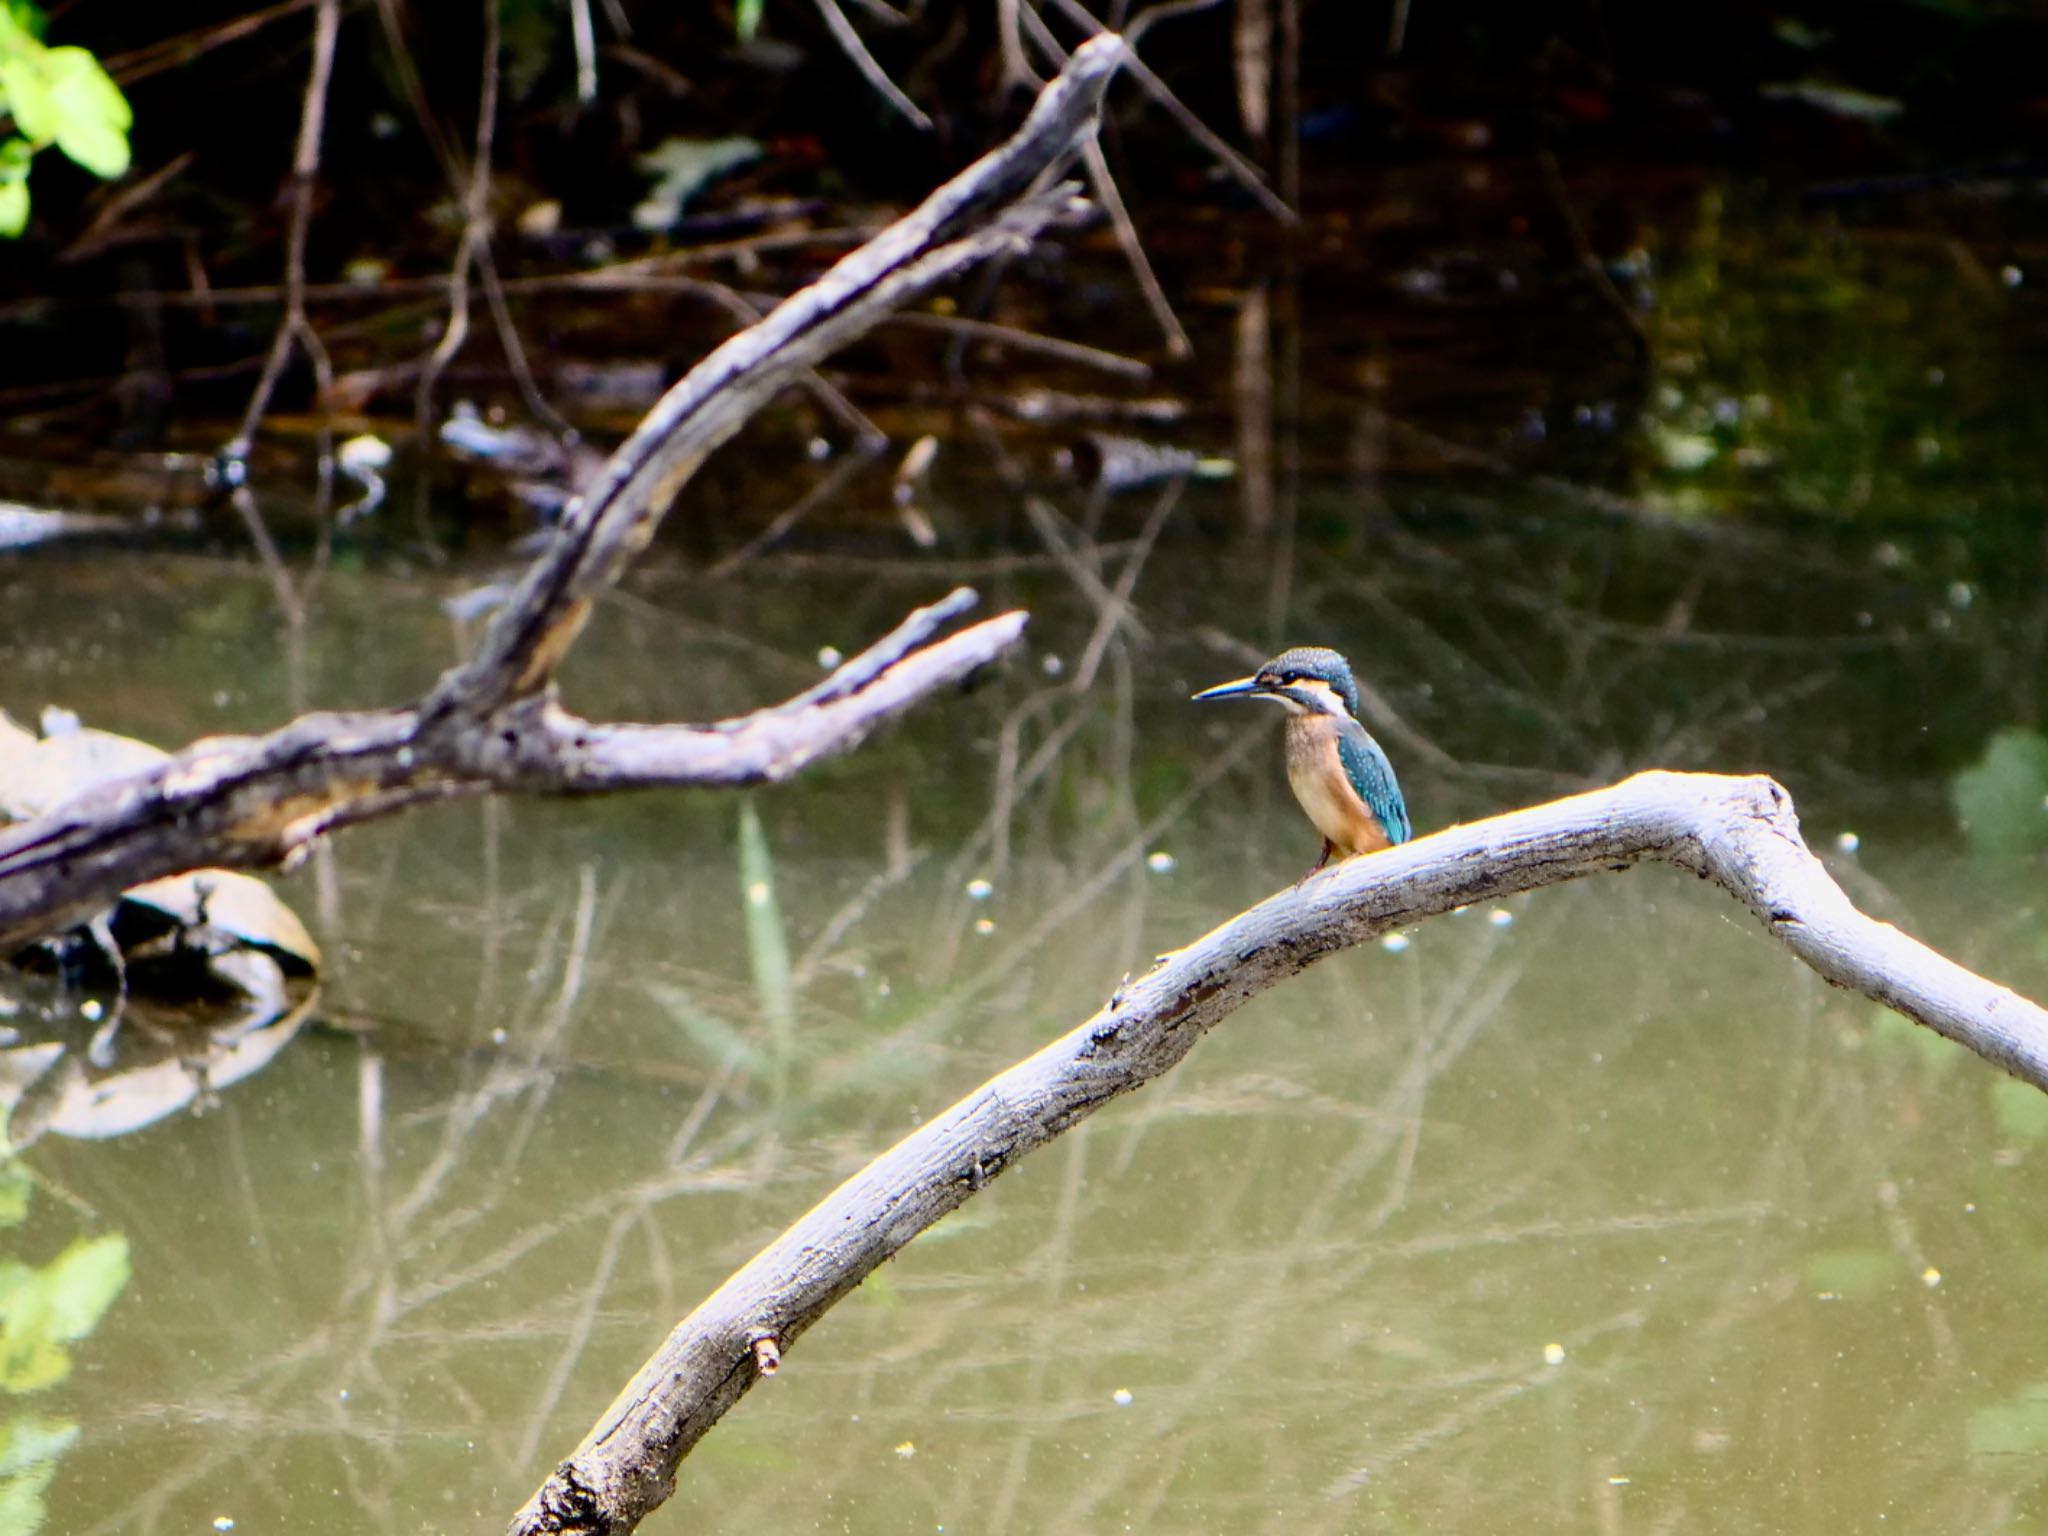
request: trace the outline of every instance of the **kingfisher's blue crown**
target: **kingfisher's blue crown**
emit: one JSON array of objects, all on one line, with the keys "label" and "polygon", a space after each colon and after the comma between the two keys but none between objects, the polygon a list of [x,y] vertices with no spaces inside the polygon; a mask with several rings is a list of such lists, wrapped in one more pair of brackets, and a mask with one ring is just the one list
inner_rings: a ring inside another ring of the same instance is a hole
[{"label": "kingfisher's blue crown", "polygon": [[1359,715],[1360,703],[1357,687],[1348,663],[1342,655],[1326,647],[1295,647],[1281,653],[1261,666],[1255,676],[1262,685],[1281,685],[1292,680],[1311,680],[1323,682],[1332,688],[1343,701],[1346,709],[1355,718]]}]

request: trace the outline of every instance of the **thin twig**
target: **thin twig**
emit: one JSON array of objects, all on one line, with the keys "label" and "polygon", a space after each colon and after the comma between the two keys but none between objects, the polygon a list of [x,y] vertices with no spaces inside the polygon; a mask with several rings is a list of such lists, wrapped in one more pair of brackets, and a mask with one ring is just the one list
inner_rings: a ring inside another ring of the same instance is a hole
[{"label": "thin twig", "polygon": [[[465,344],[469,327],[469,275],[489,235],[489,192],[500,70],[500,0],[482,0],[483,44],[474,154],[462,198],[464,225],[449,278],[449,313],[442,332],[425,361],[415,389],[415,433],[421,445],[431,441],[434,392],[443,371]],[[425,528],[425,499],[430,488],[424,476],[419,484],[419,523]]]},{"label": "thin twig", "polygon": [[1114,232],[1149,309],[1165,336],[1168,355],[1182,360],[1193,355],[1192,343],[1178,318],[1143,249],[1142,242],[1124,204],[1099,141],[1091,140],[1083,148],[1083,162],[1096,198],[1110,218]]},{"label": "thin twig", "polygon": [[1046,357],[1141,382],[1151,379],[1154,369],[1142,360],[1069,340],[988,321],[959,316],[912,312],[892,316],[891,324],[910,328],[935,330]]},{"label": "thin twig", "polygon": [[[1259,169],[1193,113],[1153,70],[1134,54],[1127,68],[1130,78],[1221,164],[1222,168],[1272,216],[1288,226],[1298,222],[1298,214],[1270,189]],[[1075,0],[1054,0],[1070,19],[1093,35],[1101,35],[1103,26]]]},{"label": "thin twig", "polygon": [[933,126],[930,119],[888,76],[870,52],[854,27],[834,0],[815,0],[822,18],[837,43],[873,89],[895,110],[922,132],[930,132]]},{"label": "thin twig", "polygon": [[305,308],[305,258],[314,189],[319,172],[325,111],[339,26],[340,0],[317,0],[312,54],[291,171],[291,193],[286,252],[285,314],[235,436],[241,456],[245,456],[274,389],[288,363],[295,343],[307,342],[310,351],[317,347]]},{"label": "thin twig", "polygon": [[561,794],[689,784],[726,786],[782,780],[824,754],[845,749],[924,698],[1003,656],[1020,640],[1025,616],[1011,613],[926,644],[972,597],[963,593],[911,618],[893,635],[791,703],[721,724],[599,724],[574,717],[554,699],[555,675],[592,609],[652,538],[676,493],[706,458],[793,378],[918,294],[996,255],[1024,250],[1050,225],[1075,213],[1074,187],[1050,179],[1094,129],[1104,91],[1125,57],[1120,41],[1105,37],[1083,47],[1014,135],[760,322],[717,348],[662,398],[569,513],[466,661],[411,706],[358,714],[306,714],[262,738],[207,738],[148,772],[96,786],[41,817],[0,830],[0,951],[83,921],[128,886],[202,865],[245,867],[297,862],[327,833],[423,803],[502,790]]}]

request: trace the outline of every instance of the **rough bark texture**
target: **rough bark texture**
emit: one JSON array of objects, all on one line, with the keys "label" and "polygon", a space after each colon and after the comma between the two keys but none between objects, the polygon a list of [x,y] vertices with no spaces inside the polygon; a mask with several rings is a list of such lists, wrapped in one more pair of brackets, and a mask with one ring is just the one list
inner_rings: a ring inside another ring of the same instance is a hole
[{"label": "rough bark texture", "polygon": [[75,797],[40,819],[0,830],[0,954],[86,919],[124,889],[191,868],[287,866],[327,832],[422,803],[497,790],[563,794],[695,785],[732,786],[781,780],[820,757],[847,749],[922,698],[998,659],[1022,634],[1026,615],[1009,613],[934,641],[935,632],[977,600],[965,589],[908,617],[896,630],[827,679],[827,687],[746,716],[708,724],[598,725],[561,711],[548,694],[520,697],[455,726],[424,729],[418,709],[303,716],[267,737],[203,739],[156,768]]},{"label": "rough bark texture", "polygon": [[514,1536],[568,1533],[622,1536],[670,1495],[680,1460],[755,1380],[757,1340],[773,1339],[776,1356],[877,1266],[999,1174],[1106,1103],[1166,1072],[1212,1027],[1250,998],[1339,950],[1461,906],[1651,860],[1676,865],[1722,886],[1824,978],[1882,1001],[2041,1088],[2048,1088],[2048,1013],[1857,910],[1803,843],[1788,795],[1768,779],[1646,772],[1613,787],[1457,827],[1334,868],[1235,917],[1120,989],[1092,1019],[972,1092],[869,1164],[791,1226],[683,1321],[512,1522]]},{"label": "rough bark texture", "polygon": [[595,725],[567,713],[552,698],[554,676],[596,601],[648,543],[681,484],[780,387],[920,293],[989,256],[1022,248],[1075,205],[1071,189],[1048,180],[1091,134],[1104,91],[1127,54],[1118,38],[1105,34],[1080,48],[1013,137],[753,326],[721,345],[672,389],[617,452],[491,624],[472,659],[445,674],[424,698],[404,709],[304,716],[266,737],[201,740],[157,769],[79,797],[38,820],[0,830],[0,955],[86,919],[128,887],[193,868],[288,864],[325,832],[425,801],[496,790],[575,792],[691,784],[735,784],[782,777],[820,755],[845,748],[913,701],[991,661],[1018,639],[1022,615],[1003,616],[926,647],[938,628],[973,600],[963,593],[911,617],[896,633],[809,693],[778,708],[714,725]]}]

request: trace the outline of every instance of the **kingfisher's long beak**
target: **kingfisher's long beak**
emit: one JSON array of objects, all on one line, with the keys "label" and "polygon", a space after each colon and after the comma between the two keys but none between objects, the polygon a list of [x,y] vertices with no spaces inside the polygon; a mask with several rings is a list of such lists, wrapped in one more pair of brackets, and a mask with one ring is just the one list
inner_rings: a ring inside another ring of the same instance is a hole
[{"label": "kingfisher's long beak", "polygon": [[1243,678],[1211,687],[1192,695],[1192,701],[1207,701],[1237,697],[1255,697],[1263,694],[1267,691],[1260,683],[1256,676]]}]

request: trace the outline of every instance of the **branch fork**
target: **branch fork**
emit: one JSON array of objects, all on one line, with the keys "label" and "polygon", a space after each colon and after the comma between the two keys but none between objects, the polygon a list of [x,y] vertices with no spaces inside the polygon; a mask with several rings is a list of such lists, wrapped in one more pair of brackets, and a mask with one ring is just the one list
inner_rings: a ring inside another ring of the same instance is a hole
[{"label": "branch fork", "polygon": [[1107,84],[1129,57],[1120,39],[1105,34],[1078,50],[1014,136],[762,319],[718,347],[671,389],[609,461],[488,627],[474,654],[412,705],[377,712],[305,715],[265,737],[204,740],[148,773],[90,790],[35,821],[0,829],[0,955],[87,919],[132,885],[193,868],[288,865],[326,832],[425,802],[502,790],[561,794],[686,785],[729,786],[782,780],[1003,655],[1020,639],[1025,616],[1008,613],[940,639],[940,631],[975,601],[964,591],[909,616],[896,630],[804,695],[736,720],[702,724],[597,724],[568,713],[555,699],[555,677],[593,607],[651,540],[683,483],[776,392],[922,292],[988,258],[1022,248],[1076,209],[1074,193],[1057,175],[1091,137]]}]

